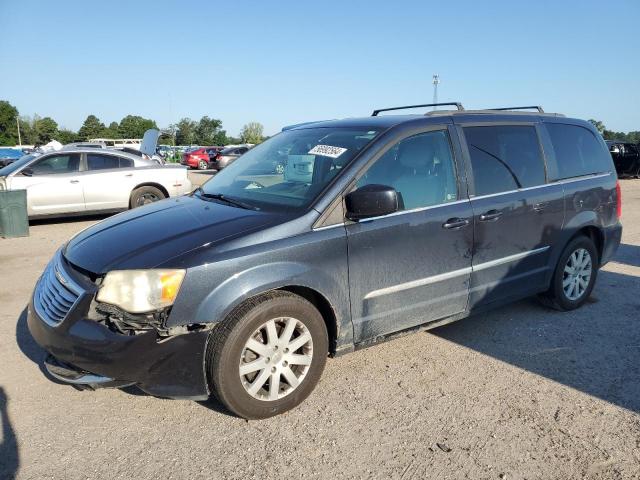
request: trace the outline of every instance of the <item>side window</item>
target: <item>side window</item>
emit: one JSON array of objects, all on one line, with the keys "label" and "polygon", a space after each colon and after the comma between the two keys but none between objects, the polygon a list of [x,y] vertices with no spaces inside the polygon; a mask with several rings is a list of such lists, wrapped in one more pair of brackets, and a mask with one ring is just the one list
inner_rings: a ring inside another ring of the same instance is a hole
[{"label": "side window", "polygon": [[122,168],[132,168],[134,165],[132,160],[126,158],[120,157],[119,160],[119,167]]},{"label": "side window", "polygon": [[575,125],[552,123],[546,123],[545,125],[550,137],[558,167],[558,179],[563,179],[596,173],[607,172],[611,170],[611,156],[602,146],[593,133],[588,129]]},{"label": "side window", "polygon": [[49,156],[36,162],[30,167],[34,176],[69,173],[78,172],[80,163],[80,154],[62,154]]},{"label": "side window", "polygon": [[463,129],[470,154],[476,195],[480,196],[545,184],[545,169],[536,131],[533,126],[491,126],[469,127]]},{"label": "side window", "polygon": [[109,169],[114,169],[119,168],[119,157],[112,155],[107,155],[88,153],[87,156],[87,168],[91,171]]},{"label": "side window", "polygon": [[401,196],[403,209],[408,210],[451,202],[458,199],[455,169],[449,136],[447,130],[441,130],[417,135],[403,140],[396,144],[372,165],[356,184],[357,188],[372,184],[378,184],[390,186],[396,189]]}]

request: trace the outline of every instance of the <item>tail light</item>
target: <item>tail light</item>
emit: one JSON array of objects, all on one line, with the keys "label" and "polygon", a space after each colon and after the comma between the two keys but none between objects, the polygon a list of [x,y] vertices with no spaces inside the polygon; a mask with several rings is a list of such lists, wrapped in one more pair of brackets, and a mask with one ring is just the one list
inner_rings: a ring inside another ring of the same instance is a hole
[{"label": "tail light", "polygon": [[617,181],[616,184],[616,214],[618,219],[621,218],[622,212],[622,196],[619,181]]}]

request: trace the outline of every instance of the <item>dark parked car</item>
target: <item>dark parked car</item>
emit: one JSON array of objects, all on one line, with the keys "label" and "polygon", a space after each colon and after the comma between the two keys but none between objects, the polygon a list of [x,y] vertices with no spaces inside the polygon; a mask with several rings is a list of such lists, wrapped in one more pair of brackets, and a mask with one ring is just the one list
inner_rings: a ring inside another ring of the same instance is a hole
[{"label": "dark parked car", "polygon": [[0,168],[4,167],[12,163],[22,157],[24,154],[22,150],[14,148],[0,148]]},{"label": "dark parked car", "polygon": [[[409,331],[439,326],[538,293],[545,304],[562,311],[582,307],[594,287],[599,268],[612,258],[621,240],[621,196],[612,160],[603,139],[589,122],[541,112],[465,110],[458,104],[455,111],[433,111],[426,115],[378,116],[322,122],[290,128],[257,146],[190,195],[157,202],[105,220],[79,233],[56,253],[36,285],[28,311],[28,326],[35,340],[50,353],[45,365],[55,378],[83,388],[135,386],[156,396],[202,400],[214,395],[235,414],[247,418],[265,418],[295,407],[312,392],[322,373],[327,357],[343,354]],[[287,155],[284,173],[259,174],[281,155]]]},{"label": "dark parked car", "polygon": [[636,177],[640,177],[640,149],[639,145],[627,142],[613,141],[606,141],[608,147],[613,159],[616,170],[619,176]]},{"label": "dark parked car", "polygon": [[242,146],[238,147],[232,147],[226,148],[217,153],[215,157],[210,161],[210,167],[217,170],[221,170],[226,167],[232,163],[238,158],[249,150],[249,146]]}]

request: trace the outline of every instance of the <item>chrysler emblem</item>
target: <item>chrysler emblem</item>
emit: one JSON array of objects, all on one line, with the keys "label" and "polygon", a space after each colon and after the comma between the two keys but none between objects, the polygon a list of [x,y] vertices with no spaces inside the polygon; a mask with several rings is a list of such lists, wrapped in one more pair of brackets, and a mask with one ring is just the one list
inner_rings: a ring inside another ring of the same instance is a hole
[{"label": "chrysler emblem", "polygon": [[55,271],[55,275],[58,280],[61,283],[66,286],[67,285],[67,281],[57,269]]}]

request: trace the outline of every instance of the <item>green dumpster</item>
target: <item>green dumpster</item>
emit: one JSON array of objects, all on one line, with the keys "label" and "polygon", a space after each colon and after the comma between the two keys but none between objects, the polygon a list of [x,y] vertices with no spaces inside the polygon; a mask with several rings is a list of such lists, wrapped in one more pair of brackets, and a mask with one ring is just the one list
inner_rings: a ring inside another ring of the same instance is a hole
[{"label": "green dumpster", "polygon": [[21,237],[29,235],[29,227],[27,209],[27,194],[26,190],[9,190],[7,191],[0,191],[0,235],[5,238],[14,237]]}]

